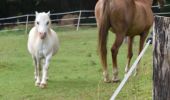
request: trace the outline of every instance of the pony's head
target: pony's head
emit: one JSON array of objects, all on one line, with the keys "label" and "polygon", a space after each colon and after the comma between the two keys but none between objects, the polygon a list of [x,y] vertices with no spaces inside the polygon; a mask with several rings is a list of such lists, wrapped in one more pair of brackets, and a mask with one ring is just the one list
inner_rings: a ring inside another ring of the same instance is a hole
[{"label": "pony's head", "polygon": [[35,26],[41,39],[44,39],[48,33],[50,29],[51,24],[50,17],[50,12],[47,13],[43,12],[41,13],[35,12],[36,14],[35,22]]}]

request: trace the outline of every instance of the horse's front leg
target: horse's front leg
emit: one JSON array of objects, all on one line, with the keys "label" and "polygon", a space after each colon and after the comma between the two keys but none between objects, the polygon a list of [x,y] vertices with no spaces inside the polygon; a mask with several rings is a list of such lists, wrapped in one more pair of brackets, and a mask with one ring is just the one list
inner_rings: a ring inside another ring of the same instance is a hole
[{"label": "horse's front leg", "polygon": [[133,55],[132,47],[134,47],[132,45],[133,41],[133,37],[128,37],[128,53],[127,57],[128,59],[125,69],[125,75],[128,73],[131,60],[131,59]]},{"label": "horse's front leg", "polygon": [[44,62],[45,62],[42,69],[42,78],[40,86],[41,88],[45,88],[47,85],[47,80],[48,68],[50,60],[52,56],[53,55],[50,55],[46,57]]},{"label": "horse's front leg", "polygon": [[[141,33],[140,37],[140,41],[139,45],[140,43],[138,55],[140,54],[143,49],[144,43],[149,32],[149,29],[148,31]],[[138,74],[140,66],[140,61],[139,61],[137,66],[138,66],[135,71],[134,76],[136,76]]]},{"label": "horse's front leg", "polygon": [[36,81],[35,82],[35,86],[39,86],[40,84],[40,71],[41,63],[40,59],[36,58],[36,62],[35,71],[35,75]]}]

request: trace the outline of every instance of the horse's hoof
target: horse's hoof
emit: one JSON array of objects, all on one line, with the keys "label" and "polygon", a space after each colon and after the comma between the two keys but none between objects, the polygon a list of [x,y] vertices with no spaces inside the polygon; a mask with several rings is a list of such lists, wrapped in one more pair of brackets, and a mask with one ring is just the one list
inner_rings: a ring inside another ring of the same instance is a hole
[{"label": "horse's hoof", "polygon": [[107,83],[111,83],[111,80],[107,77],[108,78],[104,78],[104,82]]},{"label": "horse's hoof", "polygon": [[36,88],[37,87],[40,86],[40,83],[35,83]]},{"label": "horse's hoof", "polygon": [[111,83],[111,80],[104,80],[105,83]]},{"label": "horse's hoof", "polygon": [[119,78],[115,78],[111,80],[113,81],[111,82],[115,83],[120,82],[120,79]]},{"label": "horse's hoof", "polygon": [[135,70],[134,76],[137,76],[138,74]]},{"label": "horse's hoof", "polygon": [[43,84],[45,83],[41,84],[40,83],[40,88],[42,88],[42,89],[47,87],[47,84]]},{"label": "horse's hoof", "polygon": [[127,73],[125,71],[124,77],[128,76],[127,75]]}]

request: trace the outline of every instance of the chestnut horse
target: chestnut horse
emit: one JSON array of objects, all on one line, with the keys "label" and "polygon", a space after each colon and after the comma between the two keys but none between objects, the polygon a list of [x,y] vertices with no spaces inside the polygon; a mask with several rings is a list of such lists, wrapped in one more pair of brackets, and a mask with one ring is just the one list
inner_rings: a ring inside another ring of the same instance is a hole
[{"label": "chestnut horse", "polygon": [[[132,45],[134,37],[134,36],[139,35],[140,39],[139,54],[143,48],[144,42],[149,32],[149,30],[153,23],[153,14],[151,9],[152,5],[152,0],[99,0],[96,5],[95,10],[95,14],[97,22],[97,25],[99,29],[98,46],[99,51],[102,65],[103,66],[103,70],[104,82],[115,82],[119,81],[118,73],[117,56],[120,47],[123,41],[126,36],[128,37],[128,52],[127,59],[128,57],[127,64],[125,70],[126,74],[128,72],[131,59],[133,55],[132,49]],[[113,72],[113,76],[111,81],[110,81],[108,72],[107,67],[107,39],[109,28],[115,35],[115,41],[111,49],[112,54]]]}]

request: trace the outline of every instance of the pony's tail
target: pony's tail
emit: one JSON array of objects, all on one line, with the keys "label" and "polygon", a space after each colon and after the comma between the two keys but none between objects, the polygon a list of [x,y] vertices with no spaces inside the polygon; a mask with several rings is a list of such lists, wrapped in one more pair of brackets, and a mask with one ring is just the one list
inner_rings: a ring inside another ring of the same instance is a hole
[{"label": "pony's tail", "polygon": [[111,0],[102,0],[104,1],[103,6],[103,10],[101,15],[101,19],[99,25],[99,31],[98,44],[98,48],[101,60],[101,62],[103,66],[103,67],[107,67],[107,41],[108,31],[110,27],[109,12],[110,8],[109,10],[110,7],[108,6],[110,5],[109,2]]}]

